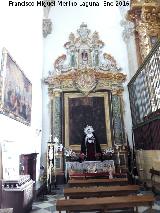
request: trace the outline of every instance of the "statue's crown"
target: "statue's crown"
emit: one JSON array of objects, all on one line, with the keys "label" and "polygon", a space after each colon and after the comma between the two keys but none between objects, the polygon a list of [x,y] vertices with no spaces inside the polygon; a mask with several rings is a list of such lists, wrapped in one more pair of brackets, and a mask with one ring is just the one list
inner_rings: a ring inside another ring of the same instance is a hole
[{"label": "statue's crown", "polygon": [[92,132],[94,132],[94,130],[92,126],[87,125],[84,129],[84,133],[87,134],[87,131],[90,130]]}]

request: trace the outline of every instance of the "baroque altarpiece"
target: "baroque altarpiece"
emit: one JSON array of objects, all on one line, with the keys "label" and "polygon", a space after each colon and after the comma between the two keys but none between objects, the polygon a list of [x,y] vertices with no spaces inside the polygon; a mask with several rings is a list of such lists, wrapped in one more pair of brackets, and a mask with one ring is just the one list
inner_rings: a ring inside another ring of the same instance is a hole
[{"label": "baroque altarpiece", "polygon": [[77,31],[77,36],[72,33],[69,36],[69,40],[63,45],[68,53],[57,58],[54,64],[54,69],[45,80],[45,83],[48,84],[48,91],[50,99],[50,114],[51,130],[52,141],[55,137],[59,138],[60,143],[62,143],[63,147],[73,149],[76,153],[80,152],[80,147],[83,136],[83,132],[86,125],[90,125],[94,128],[96,136],[100,143],[101,149],[104,150],[110,147],[115,148],[115,146],[122,146],[126,144],[123,123],[123,102],[122,98],[123,88],[123,83],[127,77],[121,72],[121,68],[117,65],[116,60],[109,54],[102,51],[104,45],[103,41],[100,40],[98,32],[91,33],[86,24],[82,23]]}]

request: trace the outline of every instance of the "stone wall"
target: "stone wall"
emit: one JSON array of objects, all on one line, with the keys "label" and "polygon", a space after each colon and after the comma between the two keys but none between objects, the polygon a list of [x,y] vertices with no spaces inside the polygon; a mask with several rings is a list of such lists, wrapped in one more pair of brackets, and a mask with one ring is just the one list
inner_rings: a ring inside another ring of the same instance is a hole
[{"label": "stone wall", "polygon": [[[140,176],[140,179],[143,180],[147,179],[150,180],[151,178],[151,173],[150,175],[149,171],[152,167],[156,170],[160,171],[160,150],[138,150],[136,154],[137,154],[137,160],[138,168]],[[154,175],[153,180],[160,183],[160,178],[159,176],[155,176]]]}]

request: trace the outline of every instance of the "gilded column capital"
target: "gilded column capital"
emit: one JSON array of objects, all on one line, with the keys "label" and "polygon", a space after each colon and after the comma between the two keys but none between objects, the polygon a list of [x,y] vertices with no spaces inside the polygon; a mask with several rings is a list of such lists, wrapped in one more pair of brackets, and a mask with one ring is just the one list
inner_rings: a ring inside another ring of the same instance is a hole
[{"label": "gilded column capital", "polygon": [[60,97],[61,95],[62,90],[60,89],[54,89],[53,92],[53,96],[56,97]]},{"label": "gilded column capital", "polygon": [[61,89],[57,89],[51,88],[49,86],[48,90],[48,94],[51,100],[52,99],[55,97],[60,97],[61,95],[62,90]]},{"label": "gilded column capital", "polygon": [[135,30],[137,34],[138,42],[139,47],[142,60],[146,57],[152,48],[152,47],[156,41],[160,36],[160,1],[158,0],[134,0],[133,2],[132,0],[131,8],[128,12],[128,14],[127,19],[135,23]]},{"label": "gilded column capital", "polygon": [[157,22],[158,24],[160,17],[160,4],[159,0],[132,0],[131,7],[132,8],[128,11],[127,18],[128,20],[136,22],[140,21],[147,22]]},{"label": "gilded column capital", "polygon": [[52,23],[51,19],[43,19],[43,37],[46,38],[48,34],[51,34],[52,30]]},{"label": "gilded column capital", "polygon": [[115,95],[122,96],[124,89],[122,88],[115,88],[113,89],[112,90],[112,95]]}]

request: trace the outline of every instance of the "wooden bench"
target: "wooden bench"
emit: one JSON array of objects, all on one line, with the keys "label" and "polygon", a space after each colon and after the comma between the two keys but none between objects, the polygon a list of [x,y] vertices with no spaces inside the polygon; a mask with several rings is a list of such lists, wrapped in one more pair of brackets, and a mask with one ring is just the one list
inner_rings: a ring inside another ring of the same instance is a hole
[{"label": "wooden bench", "polygon": [[151,187],[153,192],[155,193],[159,193],[160,187],[160,183],[158,178],[157,180],[153,177],[158,176],[160,177],[160,171],[153,168],[151,168],[149,172],[151,173],[151,180],[146,180],[146,185],[149,187]]},{"label": "wooden bench", "polygon": [[151,180],[153,180],[153,177],[156,176],[160,176],[160,171],[156,170],[153,168],[151,169],[150,170],[151,176]]},{"label": "wooden bench", "polygon": [[[109,178],[109,173],[107,172],[89,173],[90,172],[82,173],[73,173],[69,172],[69,179],[87,179],[94,178],[92,179],[104,178]],[[127,176],[127,174],[125,173],[120,173],[122,174],[118,173],[114,173],[113,176],[115,178],[126,178]]]},{"label": "wooden bench", "polygon": [[152,205],[154,200],[154,196],[150,195],[143,195],[139,196],[135,195],[128,195],[130,196],[112,197],[94,198],[78,199],[58,200],[57,201],[56,206],[56,210],[60,212],[59,213],[62,211],[98,211],[104,212],[108,210],[119,209],[128,208],[132,208],[136,207],[136,212],[138,213],[138,206],[149,206],[150,208],[150,213],[152,212]]},{"label": "wooden bench", "polygon": [[102,178],[104,179],[72,179],[68,181],[68,185],[71,187],[74,186],[72,187],[79,186],[85,186],[98,185],[96,186],[103,185],[124,185],[128,184],[128,179],[126,178],[118,178],[108,179]]},{"label": "wooden bench", "polygon": [[64,195],[67,200],[67,196],[68,197],[73,199],[74,198],[94,197],[98,197],[113,196],[123,196],[135,193],[137,193],[140,187],[137,185],[128,185],[124,186],[109,186],[93,187],[87,188],[89,187],[83,188],[65,188],[64,191]]}]

